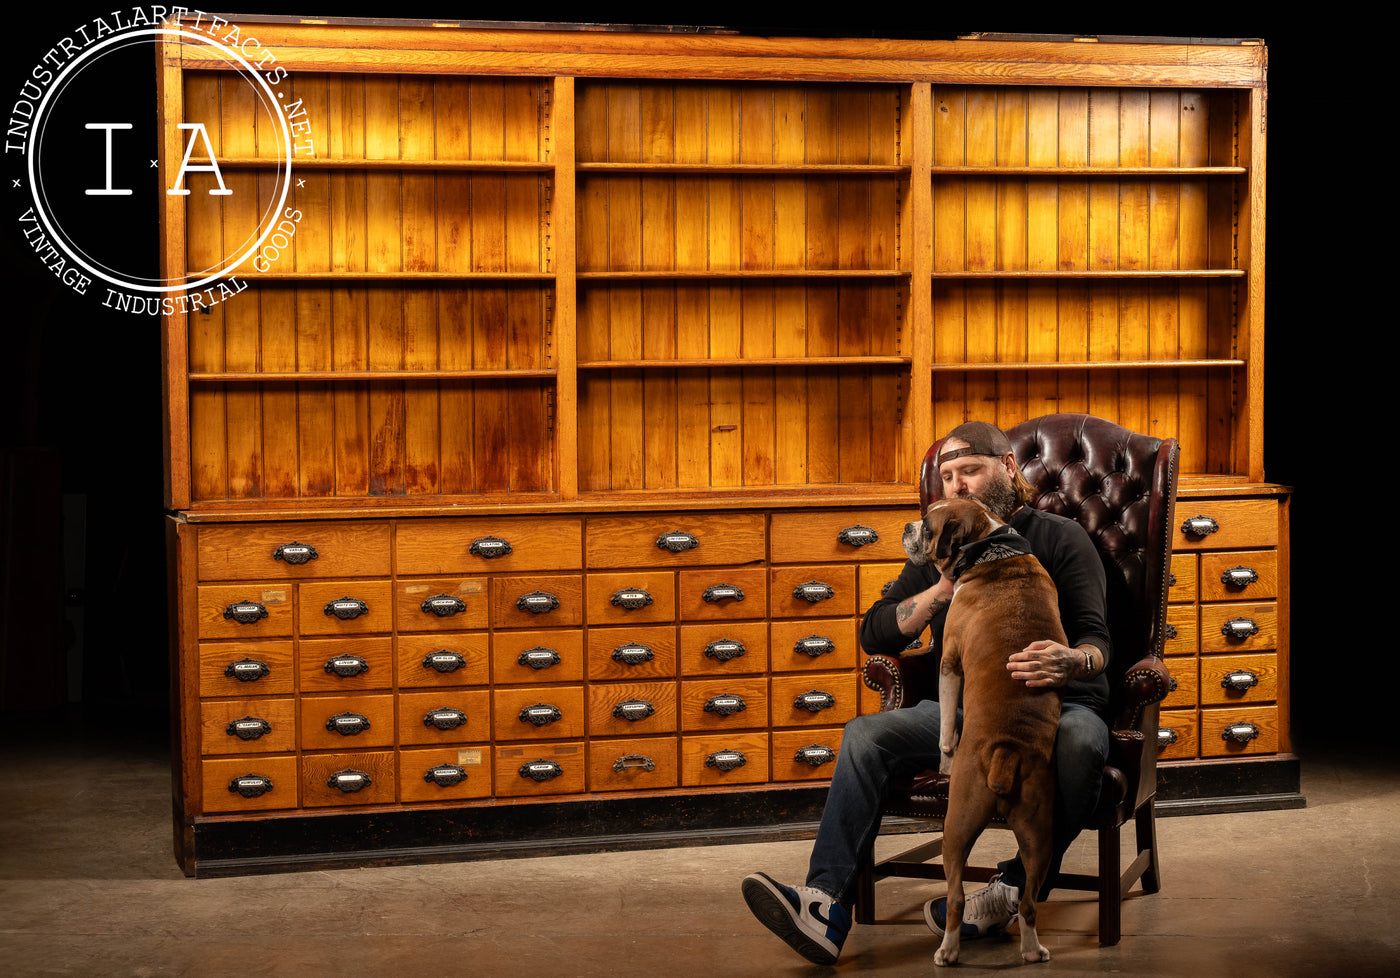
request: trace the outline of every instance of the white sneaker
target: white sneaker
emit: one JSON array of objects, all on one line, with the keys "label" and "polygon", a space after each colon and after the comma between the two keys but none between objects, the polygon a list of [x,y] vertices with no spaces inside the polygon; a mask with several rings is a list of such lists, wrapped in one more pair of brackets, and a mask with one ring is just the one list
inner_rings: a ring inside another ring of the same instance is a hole
[{"label": "white sneaker", "polygon": [[825,892],[809,887],[788,887],[760,872],[749,875],[742,882],[743,896],[757,919],[809,961],[818,964],[829,965],[835,963],[851,926],[851,919],[847,909]]},{"label": "white sneaker", "polygon": [[[974,939],[1003,932],[1019,911],[1020,889],[1002,882],[997,875],[986,887],[975,892],[966,898],[960,933],[962,939]],[[941,937],[945,933],[947,916],[947,896],[927,902],[924,907],[924,918],[929,928]]]}]

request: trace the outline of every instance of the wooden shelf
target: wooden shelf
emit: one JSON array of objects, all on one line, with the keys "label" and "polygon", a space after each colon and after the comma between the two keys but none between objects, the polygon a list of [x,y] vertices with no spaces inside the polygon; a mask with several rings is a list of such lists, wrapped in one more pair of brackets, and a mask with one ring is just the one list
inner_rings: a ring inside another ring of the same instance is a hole
[{"label": "wooden shelf", "polygon": [[604,281],[737,279],[760,280],[799,279],[904,279],[911,277],[909,272],[897,270],[851,269],[786,269],[744,270],[738,269],[718,270],[650,270],[628,271],[579,271],[575,276],[580,283]]},{"label": "wooden shelf", "polygon": [[931,368],[934,373],[951,373],[1015,371],[1119,370],[1132,369],[1183,369],[1234,368],[1246,366],[1246,361],[1238,359],[1177,359],[1171,360],[1059,361],[1055,362],[1038,361],[942,364],[934,363]]},{"label": "wooden shelf", "polygon": [[376,272],[368,271],[310,271],[281,273],[236,272],[236,276],[249,282],[261,284],[296,284],[304,282],[388,282],[432,285],[456,282],[511,282],[530,283],[534,282],[553,283],[556,277],[552,272],[415,272],[393,271]]},{"label": "wooden shelf", "polygon": [[833,176],[908,176],[911,172],[911,166],[896,164],[803,164],[725,163],[696,163],[578,162],[575,169],[581,175],[642,174],[667,173],[698,176],[719,175]]},{"label": "wooden shelf", "polygon": [[912,357],[890,356],[853,356],[839,357],[686,358],[637,360],[582,361],[577,364],[578,370],[707,368],[716,367],[800,367],[910,366]]},{"label": "wooden shelf", "polygon": [[933,271],[931,277],[935,279],[1015,279],[1078,280],[1101,279],[1149,279],[1160,278],[1193,279],[1244,278],[1247,273],[1241,269],[1136,269],[1095,271],[1079,270],[1067,271],[989,270]]},{"label": "wooden shelf", "polygon": [[192,372],[187,376],[191,383],[218,383],[222,382],[243,383],[279,383],[343,381],[391,381],[402,380],[427,382],[441,380],[519,379],[557,378],[557,371],[553,369],[482,369],[478,370],[403,370],[347,371],[265,372]]},{"label": "wooden shelf", "polygon": [[1240,166],[1125,167],[1085,166],[931,166],[931,176],[966,177],[970,176],[1056,178],[1106,178],[1139,177],[1154,178],[1234,176],[1247,176],[1248,168]]},{"label": "wooden shelf", "polygon": [[[447,159],[441,160],[423,159],[306,158],[293,156],[293,167],[298,168],[330,170],[375,170],[398,171],[407,170],[440,171],[546,173],[556,170],[553,163],[538,161],[496,161]],[[285,160],[260,157],[219,157],[218,164],[221,168],[236,169],[275,169],[285,165]],[[209,159],[195,159],[190,160],[190,166],[210,166]]]}]

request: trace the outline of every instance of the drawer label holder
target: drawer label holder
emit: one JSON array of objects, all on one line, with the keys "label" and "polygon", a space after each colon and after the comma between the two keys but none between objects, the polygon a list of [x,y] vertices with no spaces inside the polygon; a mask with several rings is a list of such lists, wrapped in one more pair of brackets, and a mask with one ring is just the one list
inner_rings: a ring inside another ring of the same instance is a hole
[{"label": "drawer label holder", "polygon": [[537,670],[541,670],[558,664],[563,660],[556,650],[540,646],[521,652],[517,659],[517,664]]},{"label": "drawer label holder", "polygon": [[266,606],[257,602],[243,600],[229,604],[223,611],[223,616],[226,620],[230,619],[240,624],[253,624],[268,617],[268,612]]},{"label": "drawer label holder", "polygon": [[273,790],[274,784],[269,777],[252,773],[242,776],[233,778],[228,784],[228,791],[239,795],[244,798],[257,798]]},{"label": "drawer label holder", "polygon": [[879,536],[875,529],[858,524],[841,530],[838,536],[838,541],[843,544],[856,547],[860,547],[878,542]]},{"label": "drawer label holder", "polygon": [[430,669],[443,674],[451,673],[466,666],[466,659],[458,652],[443,649],[426,654],[422,661],[423,668]]},{"label": "drawer label holder", "polygon": [[561,606],[559,600],[556,595],[537,590],[521,596],[516,603],[517,609],[537,615],[546,613],[555,610]]},{"label": "drawer label holder", "polygon": [[814,714],[826,709],[834,708],[836,704],[836,697],[828,692],[814,689],[808,692],[798,695],[793,702],[794,708],[805,710]]},{"label": "drawer label holder", "polygon": [[357,792],[372,785],[373,781],[370,775],[366,772],[354,769],[345,769],[332,774],[326,782],[328,787],[336,788],[347,793]]},{"label": "drawer label holder", "polygon": [[794,756],[795,761],[810,764],[813,768],[832,762],[836,759],[836,752],[830,747],[817,744],[812,744],[797,750]]},{"label": "drawer label holder", "polygon": [[822,655],[834,653],[836,649],[836,643],[828,637],[814,634],[797,641],[794,646],[794,652],[804,654],[812,658],[816,658]]},{"label": "drawer label holder", "polygon": [[1218,531],[1220,527],[1218,522],[1214,518],[1204,515],[1198,515],[1187,520],[1181,525],[1181,530],[1184,535],[1200,539]]},{"label": "drawer label holder", "polygon": [[493,559],[511,554],[513,549],[510,543],[504,539],[493,536],[489,536],[473,541],[469,548],[469,553],[484,559]]},{"label": "drawer label holder", "polygon": [[420,610],[426,614],[432,614],[438,617],[446,617],[465,612],[467,604],[458,597],[443,593],[424,599],[420,606]]},{"label": "drawer label holder", "polygon": [[652,648],[642,643],[626,643],[615,648],[610,657],[618,663],[630,666],[638,665],[654,659],[655,654]]},{"label": "drawer label holder", "polygon": [[830,599],[835,597],[835,590],[828,584],[814,580],[799,585],[793,592],[793,597],[804,600],[814,604],[821,601]]},{"label": "drawer label holder", "polygon": [[1221,736],[1224,741],[1242,744],[1246,744],[1260,736],[1260,730],[1255,724],[1245,721],[1227,725],[1222,729]]},{"label": "drawer label holder", "polygon": [[699,544],[699,539],[689,532],[681,531],[675,531],[660,535],[656,541],[656,548],[678,553],[697,548]]},{"label": "drawer label holder", "polygon": [[537,727],[542,727],[563,719],[562,711],[556,706],[541,702],[534,705],[521,708],[517,718],[522,722],[529,723]]},{"label": "drawer label holder", "polygon": [[1227,587],[1234,589],[1244,589],[1249,585],[1258,582],[1259,576],[1257,571],[1247,566],[1240,565],[1228,569],[1221,574],[1221,583]]},{"label": "drawer label holder", "polygon": [[350,736],[357,735],[371,728],[371,721],[364,715],[347,711],[329,717],[324,725],[326,730],[336,732],[343,736]]},{"label": "drawer label holder", "polygon": [[521,766],[519,773],[519,777],[541,783],[563,775],[564,771],[561,765],[552,760],[541,758]]},{"label": "drawer label holder", "polygon": [[653,604],[653,599],[649,592],[640,588],[624,588],[614,593],[610,600],[612,605],[627,610],[637,610]]},{"label": "drawer label holder", "polygon": [[637,722],[648,718],[655,714],[655,707],[648,701],[637,699],[628,699],[615,705],[611,713],[614,718],[626,720],[630,722]]},{"label": "drawer label holder", "polygon": [[748,706],[741,696],[730,694],[719,694],[708,699],[704,707],[704,712],[713,713],[722,717],[726,717],[737,714],[746,710]]},{"label": "drawer label holder", "polygon": [[272,724],[265,719],[251,716],[245,716],[227,723],[226,732],[229,736],[235,736],[244,741],[256,740],[272,731]]},{"label": "drawer label holder", "polygon": [[362,657],[355,655],[345,655],[331,658],[326,661],[323,668],[326,673],[348,678],[367,673],[370,669],[370,663]]},{"label": "drawer label holder", "polygon": [[460,784],[468,779],[468,773],[460,766],[452,764],[441,764],[430,768],[426,771],[423,778],[425,782],[433,783],[441,787],[450,787]]},{"label": "drawer label holder", "polygon": [[726,662],[744,656],[747,651],[745,645],[741,642],[725,638],[721,638],[707,644],[703,654],[707,657],[715,659],[721,662]]},{"label": "drawer label holder", "polygon": [[710,753],[705,760],[705,766],[727,772],[743,766],[747,763],[747,757],[739,750],[721,750]]},{"label": "drawer label holder", "polygon": [[465,725],[468,721],[466,713],[459,709],[444,706],[430,711],[423,717],[423,724],[428,727],[444,731],[452,730]]},{"label": "drawer label holder", "polygon": [[242,682],[254,682],[270,674],[271,668],[264,662],[249,658],[245,658],[231,663],[225,668],[224,675],[238,680]]},{"label": "drawer label holder", "polygon": [[1159,727],[1157,738],[1157,745],[1159,751],[1170,745],[1177,743],[1179,739],[1179,735],[1174,728]]},{"label": "drawer label holder", "polygon": [[650,757],[639,754],[627,754],[617,759],[613,765],[613,770],[616,774],[629,769],[639,769],[649,773],[655,770],[655,761]]},{"label": "drawer label holder", "polygon": [[324,607],[324,614],[328,617],[332,616],[340,620],[352,620],[363,615],[368,614],[369,610],[367,603],[360,599],[345,596],[339,599],[328,602]]},{"label": "drawer label holder", "polygon": [[1222,624],[1221,633],[1227,638],[1237,640],[1244,640],[1258,633],[1259,629],[1256,623],[1250,619],[1241,617],[1231,619]]},{"label": "drawer label holder", "polygon": [[1227,674],[1221,678],[1220,684],[1222,688],[1230,690],[1241,691],[1247,690],[1258,685],[1259,681],[1258,676],[1250,670],[1240,669]]},{"label": "drawer label holder", "polygon": [[295,541],[278,546],[274,552],[273,559],[296,565],[300,565],[319,558],[319,554],[314,546],[306,545]]},{"label": "drawer label holder", "polygon": [[744,592],[736,586],[721,583],[709,587],[702,593],[702,600],[707,603],[715,603],[725,600],[731,600],[742,602],[745,598]]}]

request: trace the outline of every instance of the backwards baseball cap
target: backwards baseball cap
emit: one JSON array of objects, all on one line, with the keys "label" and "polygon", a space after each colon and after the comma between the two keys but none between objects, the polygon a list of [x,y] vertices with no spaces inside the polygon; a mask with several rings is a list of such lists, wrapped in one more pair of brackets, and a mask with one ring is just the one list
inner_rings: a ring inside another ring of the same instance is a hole
[{"label": "backwards baseball cap", "polygon": [[948,461],[970,455],[985,455],[1000,458],[1012,451],[1008,438],[998,427],[987,422],[970,421],[957,426],[945,436],[945,444],[948,439],[957,439],[966,443],[966,447],[948,450],[940,453],[937,460],[939,466]]}]

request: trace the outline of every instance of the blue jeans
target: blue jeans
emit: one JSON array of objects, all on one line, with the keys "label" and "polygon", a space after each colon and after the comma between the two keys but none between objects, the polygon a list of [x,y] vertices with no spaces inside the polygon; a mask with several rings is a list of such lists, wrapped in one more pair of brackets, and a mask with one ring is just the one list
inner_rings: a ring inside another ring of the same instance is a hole
[{"label": "blue jeans", "polygon": [[[939,766],[940,703],[927,699],[911,707],[853,718],[845,727],[836,767],[812,852],[806,884],[849,904],[849,891],[876,838],[890,778]],[[1108,726],[1099,715],[1087,707],[1069,702],[1062,707],[1056,746],[1057,780],[1053,835],[1054,848],[1045,893],[1058,872],[1061,858],[1097,805],[1109,742]],[[1004,882],[1023,888],[1025,875],[1019,856],[1000,865]]]}]

